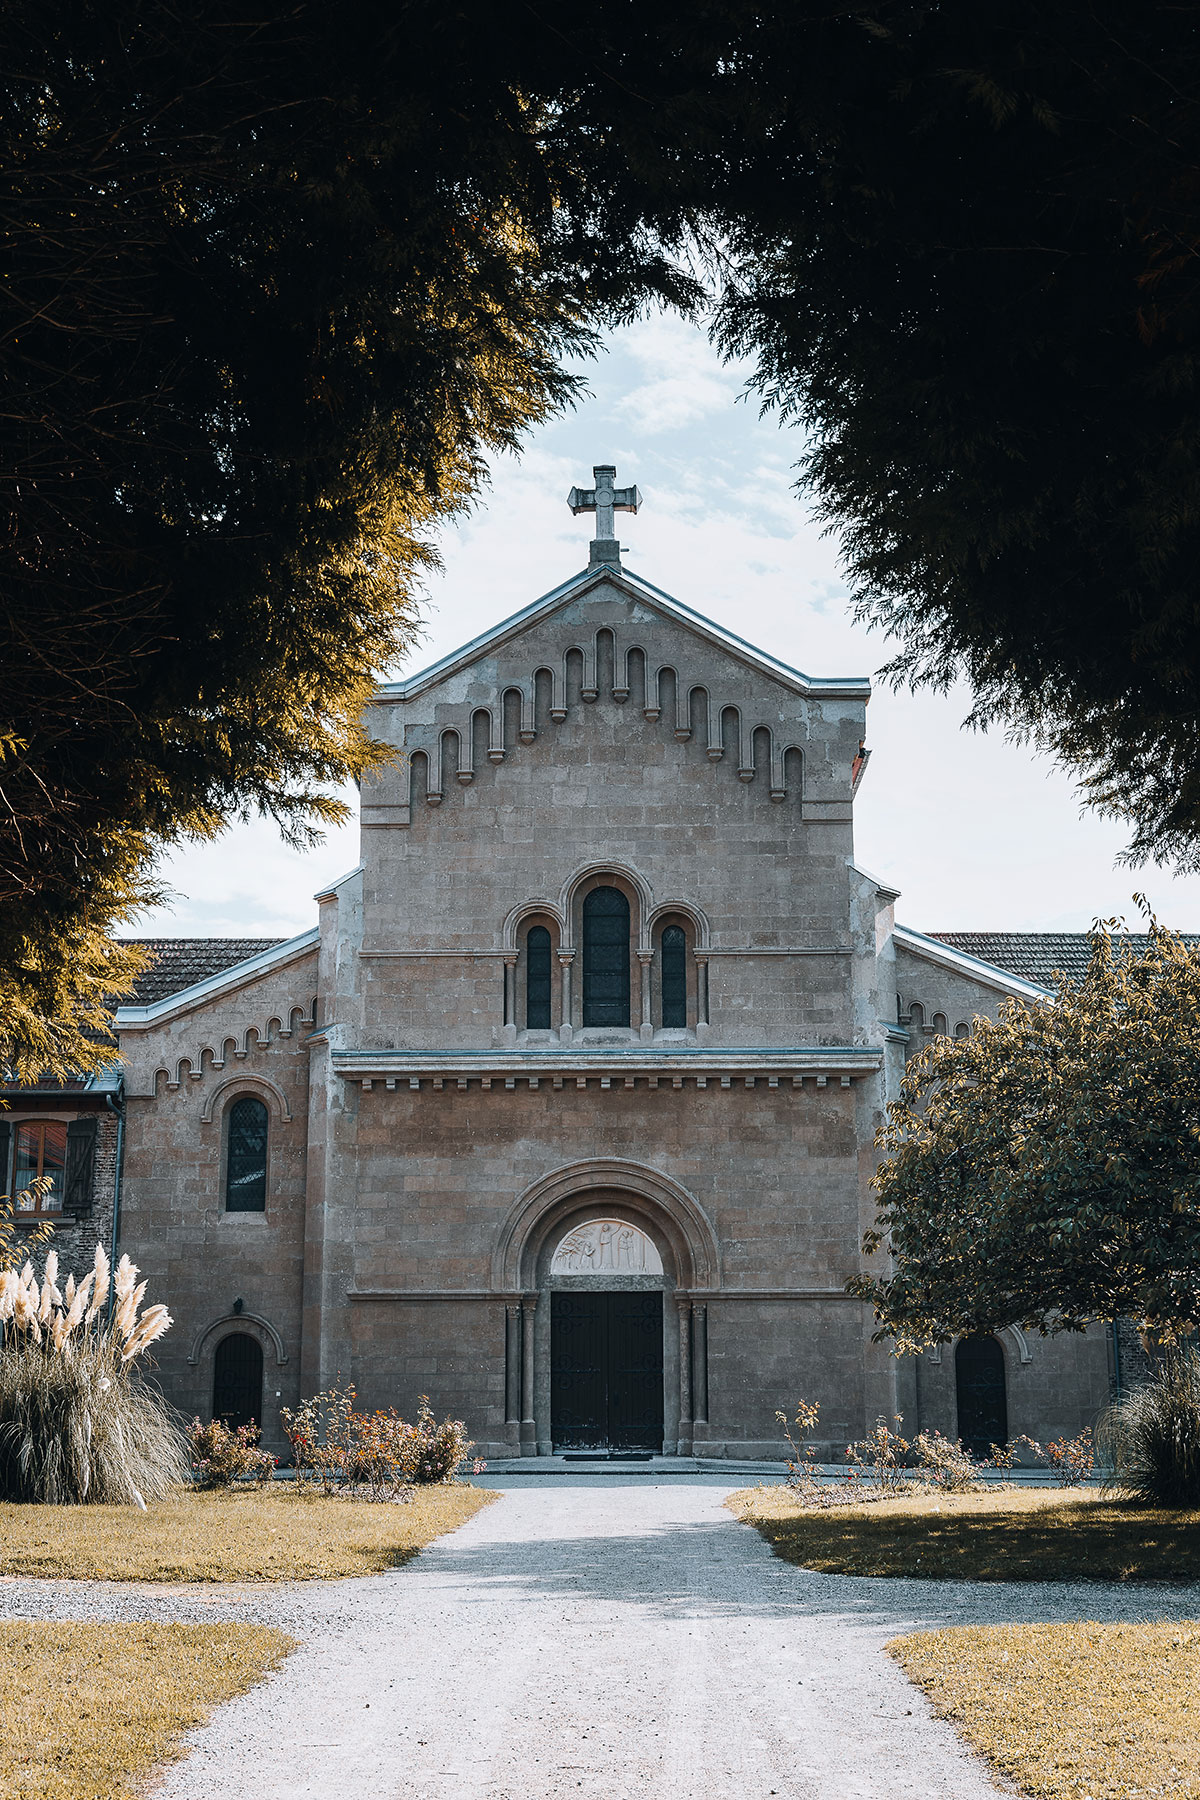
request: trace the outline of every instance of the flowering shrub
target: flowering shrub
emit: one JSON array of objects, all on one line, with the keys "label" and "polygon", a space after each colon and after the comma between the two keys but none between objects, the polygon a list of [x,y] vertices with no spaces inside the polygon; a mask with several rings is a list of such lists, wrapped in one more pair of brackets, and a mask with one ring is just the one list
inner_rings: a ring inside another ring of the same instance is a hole
[{"label": "flowering shrub", "polygon": [[[899,1492],[905,1484],[905,1460],[911,1448],[910,1442],[892,1430],[884,1418],[880,1417],[866,1438],[846,1445],[846,1460],[853,1465],[852,1482],[859,1479],[859,1471],[870,1471],[875,1485],[883,1496]],[[898,1427],[902,1422],[902,1415],[893,1415],[893,1421]]]},{"label": "flowering shrub", "polygon": [[40,1282],[29,1259],[20,1270],[0,1267],[0,1498],[55,1504],[93,1502],[144,1504],[163,1496],[188,1474],[188,1445],[176,1417],[160,1395],[136,1378],[135,1364],[173,1323],[164,1304],[142,1310],[146,1285],[126,1255],[113,1276],[103,1249],[97,1246],[93,1267],[78,1283],[71,1273],[60,1289],[58,1254],[47,1252]]},{"label": "flowering shrub", "polygon": [[1014,1441],[1014,1446],[1024,1443],[1037,1458],[1048,1465],[1057,1484],[1063,1488],[1085,1485],[1092,1475],[1095,1464],[1095,1447],[1090,1429],[1086,1428],[1077,1437],[1068,1440],[1064,1436],[1043,1446],[1024,1434]]},{"label": "flowering shrub", "polygon": [[276,1458],[259,1447],[260,1428],[253,1424],[232,1428],[219,1418],[206,1425],[196,1418],[188,1429],[193,1479],[203,1487],[227,1487],[247,1478],[261,1484],[271,1479],[276,1465]]},{"label": "flowering shrub", "polygon": [[[810,1494],[817,1487],[816,1444],[797,1443],[792,1431],[792,1423],[785,1412],[777,1411],[775,1416],[783,1431],[789,1447],[787,1486]],[[802,1437],[816,1430],[819,1419],[820,1404],[801,1400],[797,1402],[794,1423]]]},{"label": "flowering shrub", "polygon": [[298,1480],[319,1486],[325,1493],[344,1486],[367,1490],[368,1498],[398,1498],[408,1486],[454,1481],[472,1447],[463,1422],[447,1419],[438,1424],[425,1396],[421,1396],[416,1423],[406,1422],[393,1409],[365,1413],[354,1410],[355,1388],[348,1386],[313,1396],[296,1410],[280,1409],[292,1449]]},{"label": "flowering shrub", "polygon": [[948,1492],[969,1492],[978,1486],[981,1473],[991,1465],[987,1462],[977,1462],[958,1440],[949,1440],[937,1429],[917,1434],[912,1446],[918,1461],[918,1480]]}]

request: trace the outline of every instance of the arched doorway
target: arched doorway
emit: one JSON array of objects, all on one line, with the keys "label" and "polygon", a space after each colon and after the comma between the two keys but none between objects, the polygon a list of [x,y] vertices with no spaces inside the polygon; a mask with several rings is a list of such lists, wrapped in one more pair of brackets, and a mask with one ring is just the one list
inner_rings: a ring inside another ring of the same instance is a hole
[{"label": "arched doorway", "polygon": [[555,1451],[588,1450],[662,1451],[664,1436],[664,1367],[663,1264],[656,1245],[640,1228],[626,1218],[594,1218],[574,1224],[559,1241],[549,1262],[551,1442]]},{"label": "arched doorway", "polygon": [[958,1435],[964,1446],[974,1457],[990,1456],[993,1446],[1003,1446],[1008,1438],[1006,1375],[1003,1349],[995,1336],[981,1334],[960,1339],[955,1352]]},{"label": "arched doorway", "polygon": [[212,1411],[214,1419],[221,1419],[232,1428],[262,1423],[263,1351],[257,1340],[246,1333],[233,1333],[220,1340],[214,1358],[213,1397]]}]

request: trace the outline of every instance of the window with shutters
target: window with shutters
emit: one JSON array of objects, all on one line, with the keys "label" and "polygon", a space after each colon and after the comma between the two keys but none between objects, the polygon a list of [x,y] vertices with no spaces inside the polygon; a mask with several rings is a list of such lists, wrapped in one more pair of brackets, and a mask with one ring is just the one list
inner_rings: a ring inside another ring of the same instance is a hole
[{"label": "window with shutters", "polygon": [[630,907],[627,897],[615,886],[601,885],[592,889],[583,901],[583,942],[582,973],[584,1026],[628,1027],[630,1023]]},{"label": "window with shutters", "polygon": [[552,943],[549,930],[545,926],[535,925],[527,933],[525,947],[525,1025],[528,1030],[550,1030],[552,1022]]},{"label": "window with shutters", "polygon": [[66,1182],[68,1125],[61,1120],[17,1121],[12,1124],[11,1145],[11,1179],[4,1185],[13,1198],[14,1212],[17,1217],[57,1216],[63,1213]]},{"label": "window with shutters", "polygon": [[268,1113],[265,1104],[255,1096],[246,1095],[236,1099],[227,1111],[227,1132],[225,1206],[226,1212],[264,1212],[266,1205],[268,1140]]}]

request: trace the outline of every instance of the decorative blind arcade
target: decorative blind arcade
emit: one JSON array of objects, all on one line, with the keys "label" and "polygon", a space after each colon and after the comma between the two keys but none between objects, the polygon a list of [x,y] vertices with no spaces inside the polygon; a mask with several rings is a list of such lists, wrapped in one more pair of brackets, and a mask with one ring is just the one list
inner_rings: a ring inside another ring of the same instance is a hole
[{"label": "decorative blind arcade", "polygon": [[628,900],[617,888],[600,885],[586,896],[583,907],[583,1026],[607,1026],[628,1027],[630,1023],[630,912]]}]

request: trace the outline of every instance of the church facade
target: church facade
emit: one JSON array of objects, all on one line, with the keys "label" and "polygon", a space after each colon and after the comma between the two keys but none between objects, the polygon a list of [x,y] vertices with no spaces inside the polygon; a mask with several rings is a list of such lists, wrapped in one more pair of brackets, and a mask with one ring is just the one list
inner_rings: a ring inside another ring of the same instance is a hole
[{"label": "church facade", "polygon": [[[894,893],[855,862],[853,800],[865,770],[866,680],[807,677],[731,635],[624,569],[603,506],[613,473],[597,470],[601,523],[588,568],[429,671],[377,690],[370,726],[398,755],[361,796],[361,865],[319,897],[319,924],[287,943],[166,942],[142,994],[118,1015],[125,1095],[102,1106],[105,1130],[124,1114],[116,1173],[63,1215],[62,1258],[110,1225],[177,1319],[158,1360],[163,1387],[184,1412],[260,1418],[268,1445],[282,1446],[278,1407],[351,1380],[363,1405],[413,1410],[419,1395],[462,1419],[489,1458],[614,1448],[736,1459],[780,1456],[776,1415],[801,1397],[821,1403],[820,1437],[832,1455],[884,1414],[984,1444],[995,1434],[1053,1436],[1089,1425],[1110,1393],[1109,1333],[1042,1341],[1016,1331],[902,1360],[873,1342],[870,1311],[843,1291],[873,1212],[874,1137],[909,1056],[935,1031],[963,1032],[1010,997],[1044,998],[1045,984],[963,945],[898,926]],[[67,1125],[79,1110],[53,1094],[39,1115]]]}]

